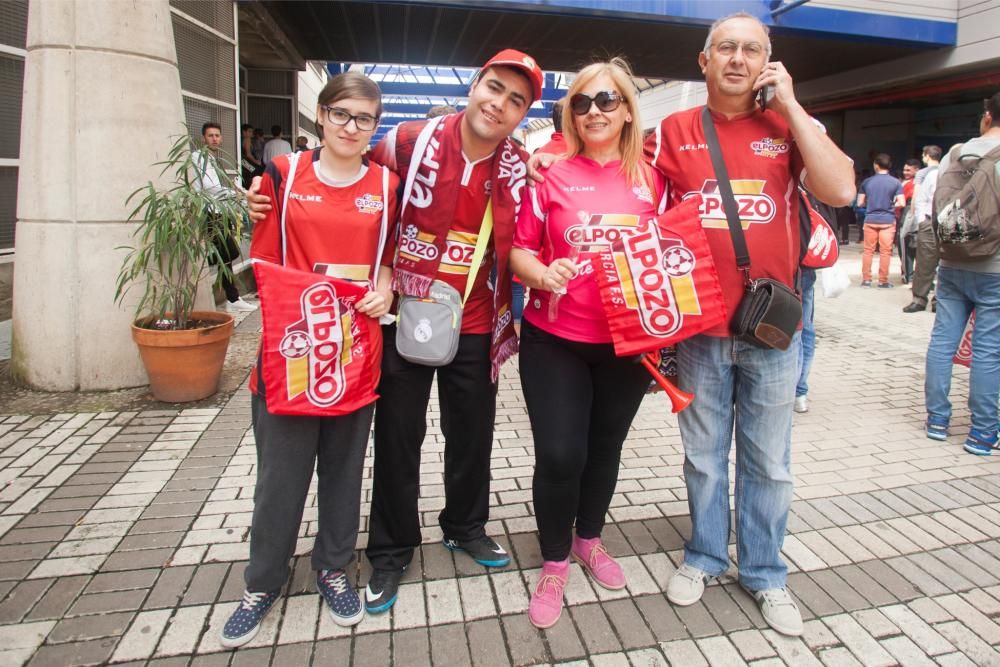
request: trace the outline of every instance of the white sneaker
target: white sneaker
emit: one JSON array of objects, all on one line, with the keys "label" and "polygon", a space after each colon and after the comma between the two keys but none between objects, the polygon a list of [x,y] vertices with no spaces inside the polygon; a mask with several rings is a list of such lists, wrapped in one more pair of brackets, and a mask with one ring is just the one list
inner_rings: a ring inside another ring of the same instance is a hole
[{"label": "white sneaker", "polygon": [[803,632],[803,623],[801,614],[795,602],[785,588],[773,588],[751,593],[757,602],[763,617],[770,627],[779,633],[789,636],[800,636]]},{"label": "white sneaker", "polygon": [[809,409],[807,396],[805,395],[795,397],[794,402],[794,411],[797,413],[806,413]]},{"label": "white sneaker", "polygon": [[694,604],[702,597],[706,583],[711,577],[701,570],[684,562],[672,575],[668,583],[666,594],[669,601],[678,606],[688,606]]},{"label": "white sneaker", "polygon": [[241,298],[239,298],[234,302],[226,302],[225,307],[228,312],[251,312],[257,310],[258,306],[245,301]]}]

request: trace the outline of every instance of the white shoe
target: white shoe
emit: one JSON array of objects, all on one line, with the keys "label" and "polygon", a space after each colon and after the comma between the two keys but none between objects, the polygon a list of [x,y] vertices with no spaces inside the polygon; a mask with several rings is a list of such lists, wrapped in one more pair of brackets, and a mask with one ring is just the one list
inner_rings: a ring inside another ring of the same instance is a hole
[{"label": "white shoe", "polygon": [[711,577],[701,570],[684,562],[672,575],[668,583],[666,594],[669,601],[678,606],[688,606],[694,604],[702,597],[706,583]]},{"label": "white shoe", "polygon": [[803,623],[801,614],[795,602],[785,588],[773,588],[751,593],[757,602],[763,617],[770,627],[779,633],[789,636],[800,636],[803,632]]},{"label": "white shoe", "polygon": [[795,397],[794,402],[794,411],[797,413],[806,413],[809,409],[807,396],[805,395]]},{"label": "white shoe", "polygon": [[245,301],[241,298],[239,298],[234,302],[227,302],[225,307],[228,312],[251,312],[257,310],[258,306]]}]

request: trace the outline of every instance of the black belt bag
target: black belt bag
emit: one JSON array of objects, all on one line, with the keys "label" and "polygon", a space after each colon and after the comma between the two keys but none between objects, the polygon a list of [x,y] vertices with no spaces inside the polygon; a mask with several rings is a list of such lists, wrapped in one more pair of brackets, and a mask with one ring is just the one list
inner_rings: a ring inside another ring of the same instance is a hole
[{"label": "black belt bag", "polygon": [[748,284],[731,325],[734,333],[739,339],[761,347],[772,348],[784,351],[789,347],[802,315],[802,306],[798,295],[788,287],[780,282],[770,279],[756,279]]},{"label": "black belt bag", "polygon": [[743,276],[745,288],[743,296],[731,325],[734,335],[741,340],[761,347],[777,349],[783,351],[788,349],[802,316],[801,300],[793,289],[776,280],[766,278],[750,279],[750,260],[745,238],[728,174],[711,114],[706,105],[702,111],[702,123],[733,245],[737,266]]}]

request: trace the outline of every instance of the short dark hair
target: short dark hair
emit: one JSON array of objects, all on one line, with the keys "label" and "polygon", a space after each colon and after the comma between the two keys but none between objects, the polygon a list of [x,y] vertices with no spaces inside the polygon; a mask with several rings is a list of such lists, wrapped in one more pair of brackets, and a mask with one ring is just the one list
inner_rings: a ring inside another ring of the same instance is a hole
[{"label": "short dark hair", "polygon": [[918,169],[923,166],[920,160],[914,158],[906,160],[905,165],[908,166],[914,167]]},{"label": "short dark hair", "polygon": [[989,112],[992,118],[991,125],[993,127],[1000,127],[1000,92],[998,92],[984,101],[984,111]]},{"label": "short dark hair", "polygon": [[943,154],[942,147],[935,145],[925,145],[922,150],[922,154],[935,161],[940,161]]},{"label": "short dark hair", "polygon": [[220,130],[222,129],[220,124],[213,121],[208,121],[203,124],[202,129],[202,136],[204,136],[208,129],[212,129],[212,128]]},{"label": "short dark hair", "polygon": [[277,137],[281,136],[282,132],[282,127],[279,125],[271,125],[271,133],[273,137]]},{"label": "short dark hair", "polygon": [[892,161],[890,156],[885,153],[880,153],[875,156],[873,161],[876,166],[881,169],[886,170],[890,169],[892,165]]},{"label": "short dark hair", "polygon": [[553,106],[551,118],[556,132],[562,132],[562,126],[563,100],[561,99],[553,103]]},{"label": "short dark hair", "polygon": [[250,124],[246,123],[241,125],[241,132],[244,132],[249,129],[253,131],[253,126]]}]

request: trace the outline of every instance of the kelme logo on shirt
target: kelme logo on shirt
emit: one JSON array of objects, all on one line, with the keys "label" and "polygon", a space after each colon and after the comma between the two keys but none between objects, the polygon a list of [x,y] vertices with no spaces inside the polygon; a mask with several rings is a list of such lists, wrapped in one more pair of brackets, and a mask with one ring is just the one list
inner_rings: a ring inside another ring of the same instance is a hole
[{"label": "kelme logo on shirt", "polygon": [[288,196],[291,200],[313,203],[322,203],[323,200],[321,195],[313,194],[299,194],[301,193],[290,192]]},{"label": "kelme logo on shirt", "polygon": [[766,157],[774,159],[790,150],[789,142],[784,138],[779,138],[773,139],[769,137],[764,138],[751,142],[750,145],[751,150],[759,157]]},{"label": "kelme logo on shirt", "polygon": [[564,233],[564,238],[570,245],[579,247],[582,252],[592,252],[598,250],[603,246],[613,243],[619,240],[623,231],[635,229],[639,222],[639,216],[632,214],[594,214],[584,211],[578,211],[577,217],[580,223],[569,226]]},{"label": "kelme logo on shirt", "polygon": [[[743,179],[730,181],[742,226],[745,231],[752,224],[766,224],[774,218],[776,211],[775,201],[764,192],[766,180]],[[688,192],[681,199],[686,199],[699,193],[702,198],[702,204],[698,211],[704,228],[726,229],[729,227],[716,179],[707,179],[704,183],[700,192]]]},{"label": "kelme logo on shirt", "polygon": [[349,312],[341,312],[341,307],[333,286],[325,282],[319,282],[305,289],[301,295],[301,305],[302,319],[287,328],[278,349],[287,362],[287,389],[289,400],[305,392],[309,402],[317,406],[326,407],[333,405],[342,397],[345,391],[344,363],[350,362],[353,336],[351,329],[351,317]]},{"label": "kelme logo on shirt", "polygon": [[384,207],[384,203],[382,199],[382,195],[375,195],[367,193],[363,196],[355,199],[355,204],[359,213],[373,214],[377,214],[381,213]]}]

